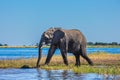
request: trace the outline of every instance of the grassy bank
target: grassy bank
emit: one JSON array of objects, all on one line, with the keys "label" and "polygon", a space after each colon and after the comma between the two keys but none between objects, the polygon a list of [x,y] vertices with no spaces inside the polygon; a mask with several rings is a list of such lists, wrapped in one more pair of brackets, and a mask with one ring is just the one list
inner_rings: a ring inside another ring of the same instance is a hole
[{"label": "grassy bank", "polygon": [[[120,56],[119,54],[115,54],[99,53],[95,53],[93,54],[89,54],[89,56],[92,60],[94,62],[94,66],[89,66],[87,62],[81,57],[81,65],[80,67],[76,67],[74,66],[75,62],[75,60],[74,56],[68,56],[69,66],[65,66],[63,62],[63,60],[61,56],[53,56],[53,57],[49,65],[47,66],[44,65],[45,59],[47,58],[43,57],[40,63],[41,64],[40,68],[49,70],[53,69],[51,70],[55,69],[53,70],[59,69],[68,70],[72,70],[77,73],[90,73],[94,72],[96,73],[111,74],[120,74]],[[28,65],[31,68],[35,67],[37,59],[35,58],[30,58],[32,59],[27,59],[11,60],[0,60],[0,68],[20,68],[24,65]]]}]

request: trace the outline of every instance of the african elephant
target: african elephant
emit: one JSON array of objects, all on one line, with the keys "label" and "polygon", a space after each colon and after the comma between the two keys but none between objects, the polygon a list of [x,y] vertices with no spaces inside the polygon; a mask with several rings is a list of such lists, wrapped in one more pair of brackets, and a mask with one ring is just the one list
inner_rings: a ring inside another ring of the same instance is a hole
[{"label": "african elephant", "polygon": [[84,36],[79,30],[75,29],[67,30],[59,28],[51,28],[49,29],[43,33],[39,44],[39,54],[37,64],[36,66],[39,67],[39,62],[41,58],[42,49],[41,48],[43,44],[43,42],[46,44],[50,43],[50,47],[48,53],[47,58],[45,62],[46,65],[48,65],[56,49],[59,48],[63,58],[65,64],[68,65],[67,55],[67,51],[69,53],[73,53],[74,57],[75,55],[76,60],[76,64],[74,65],[79,66],[80,66],[80,55],[91,65],[93,65],[93,63],[89,57],[87,56],[86,49],[86,40]]}]

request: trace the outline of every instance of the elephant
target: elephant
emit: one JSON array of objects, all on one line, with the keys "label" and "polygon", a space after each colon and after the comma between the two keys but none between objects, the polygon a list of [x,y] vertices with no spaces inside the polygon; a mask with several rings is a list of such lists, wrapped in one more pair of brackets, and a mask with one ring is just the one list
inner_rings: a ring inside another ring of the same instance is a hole
[{"label": "elephant", "polygon": [[81,56],[90,64],[88,65],[93,65],[93,63],[89,57],[87,56],[86,49],[87,42],[85,37],[80,30],[76,29],[72,29],[68,30],[60,28],[51,28],[49,29],[42,34],[41,39],[39,43],[39,53],[37,62],[36,66],[39,67],[39,63],[42,55],[42,45],[50,43],[50,47],[48,53],[45,63],[45,65],[48,65],[56,49],[59,48],[63,59],[65,65],[68,65],[67,54],[68,53],[73,53],[74,57],[75,55],[76,60],[76,64],[74,65],[79,66],[80,66],[80,56]]}]

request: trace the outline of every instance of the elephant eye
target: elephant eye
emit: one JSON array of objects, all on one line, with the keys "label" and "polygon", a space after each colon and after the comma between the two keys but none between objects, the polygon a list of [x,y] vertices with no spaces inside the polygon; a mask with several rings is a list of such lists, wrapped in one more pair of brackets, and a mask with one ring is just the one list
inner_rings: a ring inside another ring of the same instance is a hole
[{"label": "elephant eye", "polygon": [[45,37],[46,40],[49,40],[47,39],[49,38]]}]

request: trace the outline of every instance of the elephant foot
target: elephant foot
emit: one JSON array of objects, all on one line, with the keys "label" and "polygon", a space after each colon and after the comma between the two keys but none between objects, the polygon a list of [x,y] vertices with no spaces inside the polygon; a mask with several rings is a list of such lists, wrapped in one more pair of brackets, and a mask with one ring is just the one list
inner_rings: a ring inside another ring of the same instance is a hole
[{"label": "elephant foot", "polygon": [[67,66],[68,66],[68,64],[64,64]]},{"label": "elephant foot", "polygon": [[90,66],[93,66],[94,65],[92,61],[90,59],[88,62]]},{"label": "elephant foot", "polygon": [[94,64],[92,63],[88,64],[91,66],[94,66]]},{"label": "elephant foot", "polygon": [[75,64],[76,67],[79,67],[81,65],[79,64]]},{"label": "elephant foot", "polygon": [[67,67],[68,65],[68,61],[64,61],[64,63]]},{"label": "elephant foot", "polygon": [[45,63],[44,66],[48,66],[48,63]]},{"label": "elephant foot", "polygon": [[36,68],[39,68],[40,66],[41,65],[37,65]]}]

